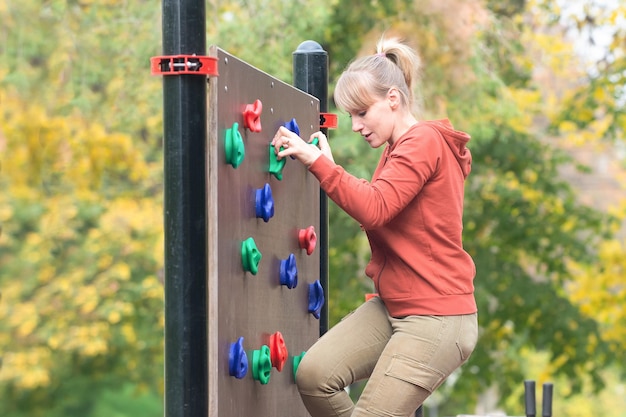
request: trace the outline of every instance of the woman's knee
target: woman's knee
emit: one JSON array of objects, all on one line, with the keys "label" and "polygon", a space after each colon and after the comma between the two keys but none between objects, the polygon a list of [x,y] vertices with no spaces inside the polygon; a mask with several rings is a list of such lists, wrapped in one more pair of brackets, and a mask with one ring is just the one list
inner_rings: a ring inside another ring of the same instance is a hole
[{"label": "woman's knee", "polygon": [[321,391],[322,380],[325,376],[320,371],[321,367],[314,360],[310,360],[310,356],[305,355],[298,366],[295,379],[299,391],[308,393]]}]

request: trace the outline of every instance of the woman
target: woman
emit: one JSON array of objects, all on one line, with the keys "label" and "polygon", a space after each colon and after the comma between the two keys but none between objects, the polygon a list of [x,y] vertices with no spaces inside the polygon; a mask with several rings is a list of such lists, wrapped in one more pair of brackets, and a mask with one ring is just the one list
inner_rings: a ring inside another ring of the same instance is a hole
[{"label": "woman", "polygon": [[[473,292],[474,262],[461,246],[464,181],[471,169],[471,154],[465,146],[470,138],[468,134],[455,130],[448,120],[428,121],[418,120],[412,110],[415,105],[413,86],[421,63],[414,49],[395,39],[382,40],[377,44],[377,54],[360,58],[351,63],[338,80],[334,95],[336,106],[348,112],[352,120],[352,130],[362,135],[372,148],[386,146],[370,182],[357,179],[335,163],[326,137],[319,131],[308,140],[318,139],[319,147],[313,146],[282,126],[271,141],[280,159],[291,155],[307,166],[330,198],[347,213],[359,222],[366,233],[371,247],[371,259],[364,272],[373,280],[378,295],[365,303],[322,336],[307,352],[298,368],[296,381],[305,406],[313,417],[348,416],[410,416],[448,376],[468,359],[477,342],[477,310]],[[353,403],[344,388],[355,382],[369,378],[357,404]]]}]

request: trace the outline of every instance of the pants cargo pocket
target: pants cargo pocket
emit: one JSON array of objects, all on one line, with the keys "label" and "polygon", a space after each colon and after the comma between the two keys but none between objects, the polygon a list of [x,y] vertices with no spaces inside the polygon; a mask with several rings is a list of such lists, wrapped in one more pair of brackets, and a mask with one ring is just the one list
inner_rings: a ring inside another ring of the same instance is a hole
[{"label": "pants cargo pocket", "polygon": [[[423,397],[433,392],[442,382],[446,375],[440,371],[402,355],[394,355],[382,380],[377,386],[371,404],[366,410],[378,416],[393,417],[406,417],[408,410],[415,408]],[[425,389],[429,393],[422,393]]]}]

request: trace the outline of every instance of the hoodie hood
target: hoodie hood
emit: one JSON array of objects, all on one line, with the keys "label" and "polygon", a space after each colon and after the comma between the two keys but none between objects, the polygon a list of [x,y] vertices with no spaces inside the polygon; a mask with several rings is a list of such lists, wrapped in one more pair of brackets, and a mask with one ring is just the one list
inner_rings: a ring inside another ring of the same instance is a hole
[{"label": "hoodie hood", "polygon": [[471,171],[471,165],[472,159],[470,151],[466,146],[470,139],[470,135],[462,131],[455,130],[449,119],[441,119],[439,120],[434,120],[421,122],[419,123],[429,125],[439,131],[453,153],[462,170],[464,176],[466,179]]}]

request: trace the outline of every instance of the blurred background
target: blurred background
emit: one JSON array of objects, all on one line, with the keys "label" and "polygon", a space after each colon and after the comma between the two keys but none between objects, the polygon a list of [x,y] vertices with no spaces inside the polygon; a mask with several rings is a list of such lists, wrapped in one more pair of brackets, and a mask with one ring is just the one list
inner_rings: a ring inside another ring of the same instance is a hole
[{"label": "blurred background", "polygon": [[[418,49],[424,61],[422,86],[424,118],[450,118],[456,128],[472,134],[473,171],[467,182],[464,241],[477,266],[476,289],[481,329],[479,344],[470,361],[427,401],[426,417],[495,412],[523,415],[523,379],[554,383],[554,415],[561,417],[626,417],[626,135],[626,2],[622,0],[553,1],[545,0],[327,0],[257,0],[223,2],[207,1],[207,44],[214,44],[286,82],[292,82],[292,53],[304,39],[318,41],[330,57],[330,94],[341,70],[358,54],[370,54],[382,33],[404,37]],[[154,1],[102,0],[1,0],[0,15],[0,415],[4,417],[155,417],[163,415],[163,240],[162,79],[150,75],[149,58],[161,54],[161,2]],[[370,249],[357,224],[330,203],[330,325],[360,304],[373,287],[362,272]],[[369,178],[379,154],[351,132],[349,118],[339,113],[339,128],[330,132],[335,159],[355,175]]]}]

